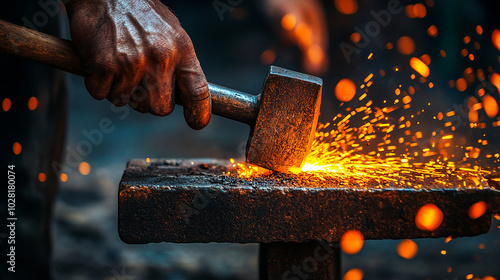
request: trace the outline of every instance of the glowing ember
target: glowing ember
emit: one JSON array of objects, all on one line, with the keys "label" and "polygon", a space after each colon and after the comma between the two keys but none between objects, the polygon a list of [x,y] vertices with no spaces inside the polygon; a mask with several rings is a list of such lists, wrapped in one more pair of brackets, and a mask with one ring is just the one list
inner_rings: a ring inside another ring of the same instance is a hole
[{"label": "glowing ember", "polygon": [[350,101],[354,98],[356,91],[356,87],[353,81],[352,81],[348,79],[341,79],[335,88],[335,95],[338,100],[342,102],[346,102]]},{"label": "glowing ember", "polygon": [[410,61],[410,66],[423,77],[428,77],[430,72],[428,66],[421,60],[419,58],[413,57]]},{"label": "glowing ember", "polygon": [[357,268],[352,268],[354,269],[351,269],[347,272],[345,274],[343,278],[343,280],[362,280],[364,275],[363,271],[362,270]]},{"label": "glowing ember", "polygon": [[358,5],[357,0],[335,0],[334,3],[337,10],[342,13],[348,15],[356,13],[358,9]]},{"label": "glowing ember", "polygon": [[29,110],[33,111],[34,110],[38,107],[38,99],[35,97],[31,97],[28,101],[28,106]]},{"label": "glowing ember", "polygon": [[400,256],[407,259],[411,259],[414,258],[418,251],[418,247],[416,243],[411,240],[407,239],[400,242],[397,248],[397,251]]},{"label": "glowing ember", "polygon": [[441,210],[437,206],[433,204],[427,204],[421,207],[416,216],[415,222],[418,228],[422,230],[433,231],[441,225],[443,218],[443,214]]},{"label": "glowing ember", "polygon": [[295,15],[291,14],[287,14],[282,18],[281,23],[283,29],[288,30],[290,30],[289,31],[294,29],[297,21]]},{"label": "glowing ember", "polygon": [[20,143],[16,142],[13,145],[13,150],[14,154],[19,155],[21,153],[22,149],[22,147]]},{"label": "glowing ember", "polygon": [[482,216],[486,213],[487,207],[486,203],[483,200],[472,205],[469,209],[468,214],[471,219],[476,219]]},{"label": "glowing ember", "polygon": [[492,41],[494,46],[499,50],[500,50],[500,30],[496,29],[492,32]]},{"label": "glowing ember", "polygon": [[492,73],[491,77],[491,81],[496,88],[497,88],[498,92],[500,92],[500,75],[496,73]]},{"label": "glowing ember", "polygon": [[362,233],[360,231],[356,230],[350,230],[348,231],[342,235],[340,243],[340,248],[341,246],[342,251],[348,254],[355,254],[359,252],[362,248],[364,243],[364,237]]},{"label": "glowing ember", "polygon": [[46,180],[46,175],[43,173],[39,173],[38,176],[38,180],[41,182],[45,182]]},{"label": "glowing ember", "polygon": [[88,175],[90,173],[91,167],[89,163],[85,162],[81,162],[79,165],[79,172],[83,175]]},{"label": "glowing ember", "polygon": [[61,173],[60,176],[60,180],[63,182],[67,182],[68,178],[68,175],[64,173]]},{"label": "glowing ember", "polygon": [[489,95],[485,95],[482,100],[483,107],[488,117],[493,118],[495,118],[498,113],[499,109],[498,105],[496,101],[493,97]]},{"label": "glowing ember", "polygon": [[272,171],[269,170],[258,166],[247,163],[236,163],[235,164],[234,159],[230,159],[233,169],[230,170],[233,170],[225,174],[230,176],[232,172],[236,173],[238,177],[245,178],[250,178],[264,176],[272,174]]},{"label": "glowing ember", "polygon": [[5,111],[9,111],[12,105],[12,103],[10,99],[9,98],[5,98],[2,102],[2,109]]},{"label": "glowing ember", "polygon": [[402,36],[404,37],[399,38],[397,42],[397,46],[400,53],[406,55],[412,54],[414,52],[415,46],[413,39],[407,36]]}]

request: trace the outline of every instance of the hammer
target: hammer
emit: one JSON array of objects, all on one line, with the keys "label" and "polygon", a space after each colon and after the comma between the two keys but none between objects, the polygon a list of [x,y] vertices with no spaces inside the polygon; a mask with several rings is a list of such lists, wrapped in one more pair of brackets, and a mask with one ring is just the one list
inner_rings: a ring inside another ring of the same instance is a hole
[{"label": "hammer", "polygon": [[[262,92],[256,96],[209,83],[209,90],[212,102],[212,113],[229,119],[248,124],[251,128],[246,151],[247,162],[280,172],[286,172],[299,169],[303,164],[310,150],[318,119],[321,100],[322,82],[320,78],[292,71],[271,65],[264,83]],[[83,67],[72,42],[0,20],[0,51],[31,60],[68,72],[79,75],[84,75]],[[180,98],[176,98],[176,104],[180,105]]]}]

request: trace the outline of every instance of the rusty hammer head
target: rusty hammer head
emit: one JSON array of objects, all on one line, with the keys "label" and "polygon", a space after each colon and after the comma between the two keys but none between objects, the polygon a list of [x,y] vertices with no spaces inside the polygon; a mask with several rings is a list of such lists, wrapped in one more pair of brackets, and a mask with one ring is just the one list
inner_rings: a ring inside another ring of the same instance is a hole
[{"label": "rusty hammer head", "polygon": [[287,172],[301,167],[310,150],[315,133],[321,101],[322,82],[320,78],[280,68],[275,66],[271,66],[259,99],[259,110],[247,144],[247,162],[280,172]]}]

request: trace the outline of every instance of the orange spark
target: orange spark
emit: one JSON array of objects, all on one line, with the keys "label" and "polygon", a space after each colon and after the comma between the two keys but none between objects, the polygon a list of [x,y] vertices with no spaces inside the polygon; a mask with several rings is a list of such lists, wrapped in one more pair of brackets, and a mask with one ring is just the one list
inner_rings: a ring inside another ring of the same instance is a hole
[{"label": "orange spark", "polygon": [[411,240],[407,239],[400,242],[397,248],[397,251],[400,256],[406,259],[410,259],[414,258],[418,251],[418,247],[416,243]]},{"label": "orange spark", "polygon": [[356,230],[348,230],[347,232],[342,235],[340,242],[340,246],[343,252],[347,253],[348,254],[355,254],[359,252],[362,248],[364,243],[364,237],[362,233],[360,231]]},{"label": "orange spark", "polygon": [[64,173],[61,173],[60,176],[60,180],[63,182],[67,182],[68,178],[68,175]]},{"label": "orange spark", "polygon": [[431,25],[427,30],[428,35],[433,37],[437,37],[438,33],[437,27],[435,25]]},{"label": "orange spark", "polygon": [[413,53],[415,48],[415,44],[413,40],[413,39],[408,36],[404,36],[400,38],[399,38],[397,42],[397,46],[400,53],[404,55],[408,55]]},{"label": "orange spark", "polygon": [[480,201],[469,207],[468,214],[471,219],[476,219],[482,216],[486,213],[487,207],[486,203],[484,201]]},{"label": "orange spark", "polygon": [[43,173],[39,173],[38,176],[38,180],[41,182],[45,182],[46,180],[46,175]]},{"label": "orange spark", "polygon": [[15,155],[19,155],[21,152],[22,151],[22,147],[20,143],[16,142],[13,145],[13,151]]},{"label": "orange spark", "polygon": [[423,77],[428,77],[430,72],[428,66],[418,58],[414,57],[410,59],[410,66]]},{"label": "orange spark", "polygon": [[31,97],[28,101],[28,106],[29,110],[33,111],[34,110],[38,107],[38,99],[35,97]]},{"label": "orange spark", "polygon": [[486,94],[482,99],[482,101],[483,107],[486,113],[489,118],[495,118],[498,113],[499,109],[497,101],[490,95]]},{"label": "orange spark", "polygon": [[500,30],[496,29],[492,32],[492,41],[494,46],[499,50],[500,50]]},{"label": "orange spark", "polygon": [[83,175],[88,175],[90,173],[91,167],[89,163],[85,162],[81,162],[79,165],[79,172]]},{"label": "orange spark", "polygon": [[347,272],[344,275],[343,280],[362,280],[364,275],[363,271],[362,270],[357,268],[352,268],[354,269],[351,269]]},{"label": "orange spark", "polygon": [[416,216],[415,222],[418,228],[422,230],[432,231],[436,229],[441,225],[443,218],[443,214],[441,210],[437,206],[433,204],[426,204],[420,208]]},{"label": "orange spark", "polygon": [[358,9],[358,5],[357,0],[335,0],[334,3],[337,10],[342,13],[348,15],[356,13]]},{"label": "orange spark", "polygon": [[350,101],[354,98],[356,91],[356,86],[352,80],[348,79],[343,79],[341,80],[340,80],[335,88],[335,95],[338,100],[342,102],[346,102]]},{"label": "orange spark", "polygon": [[5,98],[2,102],[2,109],[5,111],[9,111],[12,105],[12,103],[10,99],[9,98]]},{"label": "orange spark", "polygon": [[282,18],[281,23],[283,29],[290,31],[294,29],[297,21],[295,15],[291,14],[287,14]]},{"label": "orange spark", "polygon": [[459,78],[456,82],[456,87],[458,91],[462,92],[466,90],[467,88],[467,80],[466,82],[465,78]]}]

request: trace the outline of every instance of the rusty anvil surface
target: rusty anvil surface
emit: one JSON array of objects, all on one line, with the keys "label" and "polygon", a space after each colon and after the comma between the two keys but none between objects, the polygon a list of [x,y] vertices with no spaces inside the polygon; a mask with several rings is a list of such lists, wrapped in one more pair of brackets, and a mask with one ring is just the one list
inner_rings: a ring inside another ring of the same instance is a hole
[{"label": "rusty anvil surface", "polygon": [[[499,187],[467,188],[441,188],[437,186],[427,186],[421,189],[398,187],[380,188],[376,186],[364,188],[354,187],[348,183],[309,179],[302,176],[275,173],[269,176],[247,179],[224,175],[230,162],[222,160],[196,159],[175,160],[171,159],[151,159],[150,163],[143,160],[130,160],[122,178],[119,189],[119,211],[118,220],[120,237],[125,243],[138,244],[156,242],[193,243],[217,242],[238,243],[305,242],[315,240],[338,242],[343,233],[351,229],[360,230],[366,239],[389,239],[473,236],[488,232],[490,226],[492,212],[499,211],[500,195]],[[416,212],[426,203],[433,203],[442,210],[444,218],[442,224],[432,232],[418,229],[415,223]],[[479,201],[485,201],[488,206],[486,214],[476,219],[468,217],[468,207]]]}]

